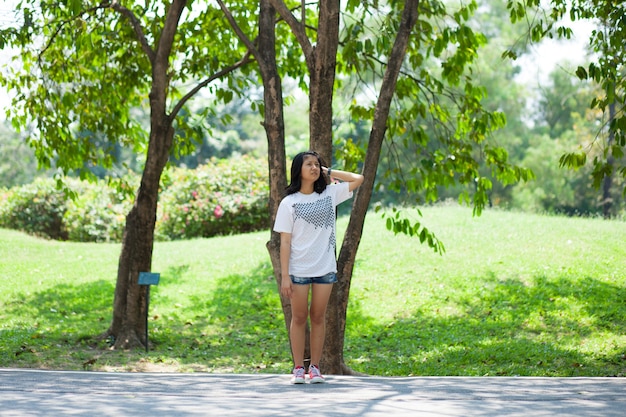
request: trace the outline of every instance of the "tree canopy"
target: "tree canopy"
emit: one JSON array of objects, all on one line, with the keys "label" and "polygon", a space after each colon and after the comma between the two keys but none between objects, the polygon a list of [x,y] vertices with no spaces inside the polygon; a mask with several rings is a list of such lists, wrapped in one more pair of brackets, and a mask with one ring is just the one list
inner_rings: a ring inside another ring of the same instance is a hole
[{"label": "tree canopy", "polygon": [[[573,30],[562,22],[565,16],[572,20],[591,20],[597,24],[589,40],[589,45],[595,57],[588,66],[580,66],[575,74],[582,80],[591,80],[600,86],[602,93],[592,99],[589,104],[590,109],[597,109],[603,114],[602,123],[597,127],[595,141],[582,145],[577,151],[564,153],[560,159],[560,165],[576,169],[586,164],[588,154],[592,159],[594,184],[598,188],[617,174],[622,180],[626,178],[626,167],[624,156],[626,145],[626,116],[623,105],[626,101],[626,74],[624,66],[624,50],[623,45],[626,40],[626,4],[609,0],[599,1],[577,0],[552,0],[545,10],[539,0],[523,1],[508,1],[511,22],[527,21],[530,38],[534,43],[545,37],[571,38]],[[515,51],[509,50],[506,55],[516,57]],[[624,194],[626,188],[622,188]]]}]

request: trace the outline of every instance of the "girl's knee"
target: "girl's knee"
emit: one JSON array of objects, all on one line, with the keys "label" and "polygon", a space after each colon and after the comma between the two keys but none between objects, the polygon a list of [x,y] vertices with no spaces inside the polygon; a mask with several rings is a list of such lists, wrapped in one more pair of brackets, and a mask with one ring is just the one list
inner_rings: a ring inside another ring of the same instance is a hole
[{"label": "girl's knee", "polygon": [[320,326],[325,324],[325,312],[323,313],[319,313],[315,314],[311,313],[310,318],[311,322],[311,326],[312,325]]},{"label": "girl's knee", "polygon": [[304,314],[292,314],[292,323],[298,326],[302,326],[306,325],[307,319],[307,315],[306,313]]}]

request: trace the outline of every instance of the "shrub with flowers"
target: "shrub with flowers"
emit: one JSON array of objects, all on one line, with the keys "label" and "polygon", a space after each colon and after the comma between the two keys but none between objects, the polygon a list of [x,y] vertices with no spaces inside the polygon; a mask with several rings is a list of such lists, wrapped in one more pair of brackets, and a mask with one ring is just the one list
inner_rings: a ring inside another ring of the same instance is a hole
[{"label": "shrub with flowers", "polygon": [[67,201],[67,210],[64,216],[64,220],[68,233],[68,240],[86,242],[118,242],[122,240],[126,217],[132,206],[132,199],[120,191],[103,181],[92,183],[83,181],[74,183],[72,189],[77,195],[76,199]]},{"label": "shrub with flowers", "polygon": [[[54,239],[89,242],[120,241],[125,223],[125,215],[130,209],[132,201],[103,181],[92,183],[75,179],[66,179],[64,188],[57,188],[57,182],[50,178],[40,178],[29,184],[16,187],[9,190],[3,190],[0,197],[0,227],[14,229],[38,236]],[[69,193],[74,194],[74,199],[70,198]]]},{"label": "shrub with flowers", "polygon": [[212,160],[207,164],[192,170],[176,168],[166,173],[162,181],[163,189],[160,196],[156,230],[156,239],[183,239],[242,233],[269,228],[268,197],[269,193],[266,164],[261,160],[244,156],[227,160]]},{"label": "shrub with flowers", "polygon": [[64,215],[67,209],[66,202],[68,198],[65,191],[57,188],[55,180],[47,178],[45,179],[36,179],[33,183],[13,188],[2,193],[3,195],[0,201],[0,227],[20,230],[33,235],[62,240],[68,239],[68,233],[63,220]]},{"label": "shrub with flowers", "polygon": [[[268,199],[269,191],[265,162],[248,157],[226,160],[215,160],[194,170],[177,168],[164,172],[157,216],[155,238],[161,240],[183,239],[249,232],[269,227]],[[35,235],[64,240],[98,242],[119,242],[122,238],[126,216],[132,207],[133,199],[129,193],[125,193],[103,181],[93,183],[71,179],[66,180],[67,190],[57,188],[54,179],[39,179],[30,184],[0,191],[0,227],[15,229]],[[138,183],[139,177],[127,179],[126,183]],[[76,196],[72,200],[66,190]]]}]

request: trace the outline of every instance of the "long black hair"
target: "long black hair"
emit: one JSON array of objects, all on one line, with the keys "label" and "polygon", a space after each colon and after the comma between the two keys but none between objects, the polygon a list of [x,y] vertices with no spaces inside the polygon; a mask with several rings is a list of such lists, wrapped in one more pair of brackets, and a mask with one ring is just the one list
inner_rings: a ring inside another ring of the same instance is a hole
[{"label": "long black hair", "polygon": [[330,181],[326,174],[322,172],[321,167],[325,165],[321,156],[316,151],[306,151],[298,154],[293,158],[291,169],[291,181],[286,190],[287,195],[293,194],[300,191],[301,185],[301,175],[303,163],[306,156],[315,156],[318,160],[320,167],[320,175],[314,184],[314,191],[318,193],[322,193]]}]

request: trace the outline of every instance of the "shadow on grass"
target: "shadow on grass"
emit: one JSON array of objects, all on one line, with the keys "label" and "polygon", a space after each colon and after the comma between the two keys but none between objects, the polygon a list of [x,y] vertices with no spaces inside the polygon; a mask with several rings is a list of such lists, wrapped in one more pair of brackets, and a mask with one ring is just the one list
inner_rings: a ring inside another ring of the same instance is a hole
[{"label": "shadow on grass", "polygon": [[101,280],[80,285],[59,284],[34,293],[21,293],[14,299],[0,306],[3,323],[0,327],[0,349],[3,353],[0,357],[0,366],[54,366],[52,363],[58,360],[57,348],[64,346],[71,350],[76,344],[106,330],[110,322],[113,301],[114,287],[111,282]]},{"label": "shadow on grass", "polygon": [[[237,364],[244,364],[250,369],[265,369],[270,365],[289,357],[285,326],[271,266],[267,261],[259,265],[256,269],[245,275],[234,274],[220,279],[213,285],[218,289],[211,292],[185,283],[188,265],[175,266],[163,271],[161,282],[152,294],[151,312],[157,304],[163,316],[151,316],[149,321],[150,353],[138,350],[119,356],[122,362],[147,359],[156,362],[176,361],[183,364],[198,364],[237,371]],[[0,366],[55,367],[66,365],[72,369],[81,369],[89,355],[83,351],[91,349],[93,358],[108,347],[103,343],[97,346],[94,339],[110,325],[115,284],[103,280],[86,284],[72,285],[63,283],[34,292],[19,294],[17,298],[0,305],[0,317],[4,323],[0,328]],[[182,308],[174,306],[171,287],[186,289],[189,302]],[[107,354],[108,361],[115,361],[116,353]],[[58,357],[67,353],[67,357],[60,362]]]},{"label": "shadow on grass", "polygon": [[[588,277],[577,279],[565,276],[555,279],[539,276],[526,283],[515,280],[499,280],[494,276],[471,279],[484,285],[482,289],[469,294],[450,293],[441,303],[419,306],[391,323],[380,324],[355,301],[350,304],[344,357],[355,370],[375,375],[469,375],[624,376],[624,344],[618,343],[626,325],[626,289]],[[186,365],[201,364],[210,370],[240,372],[286,372],[290,364],[289,346],[280,303],[270,263],[263,263],[246,275],[235,274],[219,279],[211,292],[198,288],[188,295],[189,307],[167,319],[155,319],[150,322],[150,340],[155,344],[148,355],[140,350],[131,353],[130,360],[173,361]],[[104,331],[109,325],[115,283],[103,280],[81,285],[60,284],[31,294],[24,293],[0,306],[0,317],[4,323],[0,327],[0,366],[50,367],[61,352],[68,357],[61,365],[75,363],[72,369],[80,369],[86,357],[80,350],[89,348],[83,341]],[[164,311],[178,311],[168,301],[168,286],[185,279],[186,267],[182,266],[164,272],[168,277],[160,286],[159,302]]]},{"label": "shadow on grass", "polygon": [[[375,325],[358,311],[350,313],[354,330],[348,330],[345,357],[353,360],[352,366],[363,372],[382,375],[439,375],[612,376],[624,376],[624,347],[617,342],[606,342],[605,337],[613,335],[615,341],[621,336],[626,325],[626,289],[588,277],[578,280],[566,277],[551,280],[544,277],[536,277],[529,285],[515,280],[498,281],[494,276],[473,281],[485,283],[482,293],[461,296],[441,302],[442,311],[451,304],[455,313],[446,315],[439,313],[438,309],[427,311],[418,308],[411,314],[386,325]],[[363,329],[369,329],[369,333],[361,333]]]},{"label": "shadow on grass", "polygon": [[[281,363],[290,357],[285,326],[276,285],[270,263],[265,261],[248,274],[233,274],[219,279],[212,285],[217,289],[211,292],[199,290],[188,295],[189,303],[188,311],[177,316],[177,323],[169,323],[167,330],[162,326],[152,339],[157,349],[162,352],[169,349],[179,362],[189,364],[202,363],[210,368],[229,371],[247,371],[267,369],[277,363]],[[237,369],[238,365],[247,369]]]}]

